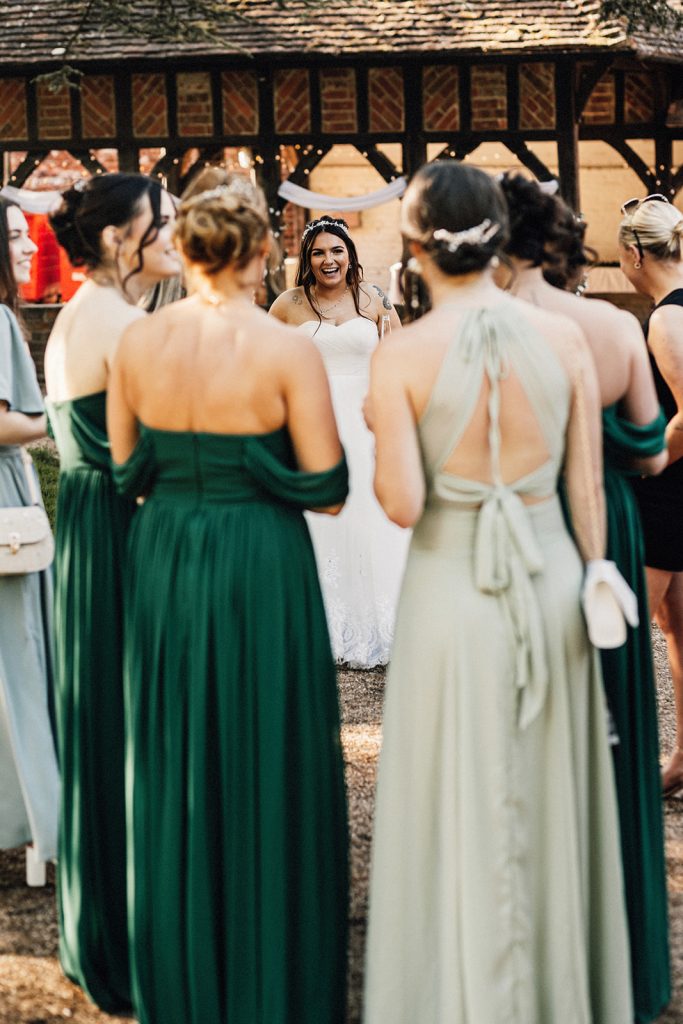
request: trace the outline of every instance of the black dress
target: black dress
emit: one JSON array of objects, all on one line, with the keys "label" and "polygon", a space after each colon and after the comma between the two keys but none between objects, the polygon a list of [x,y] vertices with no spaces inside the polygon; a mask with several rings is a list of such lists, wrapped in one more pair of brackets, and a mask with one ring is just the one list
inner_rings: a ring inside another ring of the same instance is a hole
[{"label": "black dress", "polygon": [[[683,570],[683,530],[680,525],[683,512],[683,457],[668,467],[657,477],[637,479],[633,483],[641,517],[645,547],[645,564],[649,567],[675,572]],[[650,359],[658,397],[668,423],[677,411],[677,404],[651,353]],[[677,305],[683,307],[683,287],[673,291],[658,303],[655,309],[665,305]],[[649,324],[649,318],[644,328],[647,339]]]}]

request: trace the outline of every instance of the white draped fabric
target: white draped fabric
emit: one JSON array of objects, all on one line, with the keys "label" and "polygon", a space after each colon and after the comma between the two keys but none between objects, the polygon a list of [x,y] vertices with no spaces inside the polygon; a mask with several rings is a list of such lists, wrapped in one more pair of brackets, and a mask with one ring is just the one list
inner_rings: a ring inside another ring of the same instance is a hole
[{"label": "white draped fabric", "polygon": [[380,189],[364,195],[355,197],[333,197],[312,191],[285,180],[278,189],[279,196],[296,205],[309,209],[338,212],[342,213],[366,210],[388,202],[402,196],[407,187],[407,179],[403,175]]}]

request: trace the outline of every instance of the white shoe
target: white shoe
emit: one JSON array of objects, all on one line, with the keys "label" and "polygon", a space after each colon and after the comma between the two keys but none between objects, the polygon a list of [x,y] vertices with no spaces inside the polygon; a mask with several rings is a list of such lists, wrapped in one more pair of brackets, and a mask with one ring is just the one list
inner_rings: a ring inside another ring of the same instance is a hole
[{"label": "white shoe", "polygon": [[38,859],[37,852],[34,846],[30,845],[26,847],[26,882],[29,887],[41,887],[46,885],[46,866],[45,862]]}]

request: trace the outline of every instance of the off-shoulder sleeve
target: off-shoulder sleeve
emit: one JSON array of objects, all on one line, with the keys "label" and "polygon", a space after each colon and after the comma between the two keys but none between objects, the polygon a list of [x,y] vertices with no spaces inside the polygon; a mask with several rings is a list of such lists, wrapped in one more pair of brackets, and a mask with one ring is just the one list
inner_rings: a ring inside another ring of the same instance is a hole
[{"label": "off-shoulder sleeve", "polygon": [[269,493],[290,505],[300,508],[320,508],[339,504],[344,501],[348,493],[348,468],[344,454],[338,463],[329,470],[318,472],[306,472],[290,469],[286,466],[260,442],[255,439],[247,442],[245,446],[245,464],[251,474]]},{"label": "off-shoulder sleeve", "polygon": [[75,404],[71,410],[71,421],[74,437],[87,460],[94,465],[103,468],[111,468],[111,452],[108,437],[102,425]]},{"label": "off-shoulder sleeve", "polygon": [[632,467],[634,460],[655,456],[666,448],[665,432],[667,421],[662,409],[650,423],[643,425],[634,424],[618,415],[614,408],[603,410],[603,441],[606,460],[623,472],[638,476],[640,472]]},{"label": "off-shoulder sleeve", "polygon": [[148,494],[152,488],[156,472],[153,449],[147,434],[141,434],[135,447],[127,460],[120,464],[112,463],[112,474],[117,490],[122,494],[128,497],[134,498]]}]

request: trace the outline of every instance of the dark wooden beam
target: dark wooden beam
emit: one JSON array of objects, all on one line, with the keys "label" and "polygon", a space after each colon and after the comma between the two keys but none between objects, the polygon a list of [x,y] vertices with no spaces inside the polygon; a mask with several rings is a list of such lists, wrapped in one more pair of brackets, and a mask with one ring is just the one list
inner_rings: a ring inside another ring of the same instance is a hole
[{"label": "dark wooden beam", "polygon": [[94,157],[89,149],[82,149],[70,148],[69,151],[83,166],[93,174],[98,173],[107,173],[107,168]]},{"label": "dark wooden beam", "polygon": [[581,117],[590,96],[596,85],[606,72],[610,70],[614,62],[614,57],[608,57],[598,61],[589,67],[583,69],[579,77],[579,80],[576,86],[575,110],[577,119]]},{"label": "dark wooden beam", "polygon": [[463,160],[481,144],[481,138],[477,135],[470,134],[464,139],[458,139],[447,143],[434,159],[439,160],[453,159],[459,161]]},{"label": "dark wooden beam", "polygon": [[655,187],[665,195],[674,195],[673,186],[673,142],[670,136],[664,131],[660,130],[655,137]]},{"label": "dark wooden beam", "polygon": [[401,172],[392,161],[375,146],[366,147],[358,146],[356,147],[361,154],[378,172],[385,182],[389,183],[399,177]]},{"label": "dark wooden beam", "polygon": [[627,164],[638,176],[648,191],[654,191],[655,176],[652,175],[647,165],[642,159],[631,147],[626,141],[618,138],[609,138],[605,140],[610,145],[623,157]]},{"label": "dark wooden beam", "polygon": [[35,169],[50,153],[49,148],[41,151],[28,152],[26,156],[10,176],[10,178],[7,184],[20,189],[24,185]]},{"label": "dark wooden beam", "polygon": [[672,176],[671,183],[671,189],[674,196],[683,188],[683,166],[682,164]]},{"label": "dark wooden beam", "polygon": [[529,149],[525,142],[517,140],[506,140],[504,144],[518,159],[523,165],[532,172],[539,181],[551,181],[556,180],[556,176],[535,153]]},{"label": "dark wooden beam", "polygon": [[[561,193],[566,201],[577,212],[580,208],[579,162],[578,149],[578,117],[574,84],[574,63],[567,61],[557,61],[555,65],[555,87],[556,101],[558,162]],[[505,139],[500,139],[506,144]]]}]

